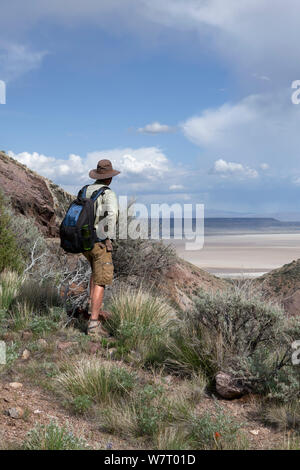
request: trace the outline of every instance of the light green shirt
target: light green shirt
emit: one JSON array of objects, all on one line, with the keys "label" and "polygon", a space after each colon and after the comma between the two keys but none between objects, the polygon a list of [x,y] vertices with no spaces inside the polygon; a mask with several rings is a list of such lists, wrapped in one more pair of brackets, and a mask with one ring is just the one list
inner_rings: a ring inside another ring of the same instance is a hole
[{"label": "light green shirt", "polygon": [[[95,218],[94,226],[96,230],[97,235],[100,240],[103,240],[107,238],[114,239],[116,238],[116,226],[118,218],[119,209],[117,196],[116,196],[115,192],[109,189],[97,198],[94,204],[94,208]],[[92,184],[87,187],[86,196],[87,198],[91,197],[92,193],[100,188],[105,185],[101,184],[96,181],[96,182]]]}]

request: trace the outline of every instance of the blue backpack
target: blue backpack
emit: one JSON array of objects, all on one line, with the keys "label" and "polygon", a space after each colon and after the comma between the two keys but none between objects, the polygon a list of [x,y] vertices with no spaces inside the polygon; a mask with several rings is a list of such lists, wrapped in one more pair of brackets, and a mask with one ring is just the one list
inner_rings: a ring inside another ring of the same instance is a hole
[{"label": "blue backpack", "polygon": [[76,199],[71,203],[60,226],[60,238],[61,242],[60,246],[68,253],[80,253],[91,250],[97,240],[97,235],[94,226],[95,215],[94,212],[94,203],[98,197],[110,188],[106,186],[102,186],[99,190],[95,190],[92,194],[90,198],[86,198],[86,192],[89,185],[85,185],[79,192]]}]

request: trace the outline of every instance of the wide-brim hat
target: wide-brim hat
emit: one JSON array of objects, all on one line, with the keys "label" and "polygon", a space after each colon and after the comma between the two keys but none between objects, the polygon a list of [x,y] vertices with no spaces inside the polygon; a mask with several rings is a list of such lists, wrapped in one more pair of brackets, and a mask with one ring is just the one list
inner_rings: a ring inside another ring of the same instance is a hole
[{"label": "wide-brim hat", "polygon": [[97,169],[91,169],[89,173],[89,177],[93,179],[105,179],[113,177],[119,174],[121,172],[114,169],[113,169],[111,161],[107,159],[104,159],[99,161],[97,165]]}]

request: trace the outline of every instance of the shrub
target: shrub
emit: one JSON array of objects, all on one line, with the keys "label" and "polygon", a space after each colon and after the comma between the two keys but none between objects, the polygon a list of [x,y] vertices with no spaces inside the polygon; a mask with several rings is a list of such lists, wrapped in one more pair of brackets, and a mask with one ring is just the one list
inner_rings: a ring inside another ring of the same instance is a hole
[{"label": "shrub", "polygon": [[19,241],[15,235],[11,227],[12,217],[8,209],[8,202],[7,198],[3,194],[0,190],[0,273],[5,269],[15,271],[20,274],[24,268],[24,260],[22,254],[21,245]]},{"label": "shrub", "polygon": [[15,302],[23,303],[27,304],[29,308],[37,314],[46,313],[51,307],[55,307],[62,306],[62,301],[57,290],[53,285],[48,282],[40,284],[39,282],[33,279],[26,279],[22,284],[19,289],[18,293],[15,299]]},{"label": "shrub", "polygon": [[51,308],[48,313],[48,315],[45,311],[46,315],[42,315],[34,312],[32,308],[26,301],[21,302],[17,301],[19,302],[14,303],[14,307],[11,312],[8,313],[10,319],[9,322],[10,329],[17,331],[26,329],[31,330],[34,334],[38,336],[43,334],[48,333],[57,329],[61,326],[61,321],[63,318],[62,312],[63,311],[59,310],[60,314],[59,318],[55,309]]},{"label": "shrub", "polygon": [[261,415],[263,416],[263,420],[268,424],[270,424],[281,430],[287,431],[291,429],[295,431],[300,432],[300,402],[294,401],[287,404],[283,404],[279,405],[277,404],[265,405],[261,411]]},{"label": "shrub", "polygon": [[21,280],[19,276],[16,272],[8,271],[10,270],[4,269],[0,275],[0,308],[8,310],[17,294],[19,287],[21,283]]},{"label": "shrub", "polygon": [[128,288],[122,288],[115,292],[111,299],[109,306],[112,316],[108,323],[108,327],[113,335],[118,341],[118,345],[126,351],[133,349],[138,353],[139,360],[142,364],[146,364],[160,362],[164,359],[166,350],[165,346],[176,319],[174,312],[164,299],[158,297],[154,297],[152,294],[141,289],[135,290]]},{"label": "shrub", "polygon": [[[175,250],[171,245],[167,245],[161,241],[154,241],[146,239],[132,239],[128,234],[128,229],[131,223],[138,223],[135,216],[131,214],[134,206],[134,201],[131,201],[128,206],[120,216],[118,221],[117,234],[117,238],[114,245],[113,258],[115,273],[115,277],[121,280],[130,278],[131,283],[136,286],[145,281],[152,284],[159,284],[165,272],[176,262],[177,258]],[[119,233],[120,229],[128,235],[126,239],[119,239]],[[120,227],[121,222],[126,220],[126,226]]]},{"label": "shrub", "polygon": [[216,404],[214,412],[205,412],[201,415],[197,415],[193,412],[189,413],[186,419],[183,423],[183,427],[186,433],[186,437],[192,448],[201,450],[220,449],[232,449],[241,447],[241,438],[239,435],[239,431],[241,427],[228,413],[226,414],[222,408]]},{"label": "shrub", "polygon": [[23,446],[24,450],[87,450],[88,448],[87,442],[75,436],[73,430],[67,426],[60,426],[55,422],[51,421],[48,425],[37,424],[28,434]]},{"label": "shrub", "polygon": [[[153,439],[160,427],[171,421],[171,408],[165,396],[161,387],[149,385],[145,385],[142,389],[139,389],[130,395],[127,400],[122,402],[120,407],[115,402],[107,407],[103,408],[99,411],[101,424],[101,429],[113,433],[126,437],[145,437]],[[120,422],[123,425],[120,427]]]},{"label": "shrub", "polygon": [[246,286],[239,288],[233,287],[224,292],[210,293],[200,292],[195,300],[194,309],[183,317],[180,328],[173,337],[173,342],[169,342],[171,359],[167,365],[179,373],[189,374],[196,370],[201,370],[212,380],[217,369],[228,372],[234,376],[247,387],[257,392],[271,395],[281,399],[288,399],[288,389],[291,395],[299,393],[299,388],[296,387],[296,368],[291,368],[291,346],[297,326],[294,321],[291,326],[280,307],[264,300],[258,292]]},{"label": "shrub", "polygon": [[112,365],[108,363],[101,363],[96,359],[84,359],[77,363],[66,363],[66,370],[59,375],[57,379],[58,384],[61,386],[63,393],[68,395],[73,399],[79,396],[88,396],[92,400],[99,403],[107,403],[119,399],[130,392],[134,386],[136,380],[134,374],[123,368]]},{"label": "shrub", "polygon": [[170,426],[164,428],[159,431],[155,437],[154,444],[154,448],[160,450],[189,450],[190,446],[185,434],[182,429],[175,426]]},{"label": "shrub", "polygon": [[91,399],[88,395],[79,395],[72,400],[70,406],[72,410],[75,414],[83,414],[87,412],[91,407],[93,403]]},{"label": "shrub", "polygon": [[129,238],[126,240],[119,240],[114,244],[113,259],[116,279],[125,279],[130,278],[132,282],[136,285],[146,282],[154,285],[160,283],[163,276],[177,260],[174,248],[160,241],[143,240],[141,239],[133,240]]}]

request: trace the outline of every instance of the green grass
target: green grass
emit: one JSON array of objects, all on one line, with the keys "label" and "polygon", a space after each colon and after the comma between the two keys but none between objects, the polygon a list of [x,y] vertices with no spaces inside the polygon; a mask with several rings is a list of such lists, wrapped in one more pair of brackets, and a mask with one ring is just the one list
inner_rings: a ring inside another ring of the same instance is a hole
[{"label": "green grass", "polygon": [[73,430],[67,426],[60,426],[55,422],[52,421],[47,425],[38,424],[29,432],[23,446],[23,450],[87,450],[88,446],[86,441],[75,436]]},{"label": "green grass", "polygon": [[136,390],[119,403],[113,403],[109,406],[103,407],[99,411],[100,428],[105,431],[125,437],[133,437],[131,438],[141,437],[151,439],[157,434],[161,426],[163,426],[172,418],[170,405],[161,387],[148,384],[143,387]]},{"label": "green grass", "polygon": [[8,310],[17,295],[19,288],[21,284],[21,280],[20,276],[16,273],[5,269],[1,272],[0,277],[0,309]]},{"label": "green grass", "polygon": [[101,363],[98,359],[92,358],[87,358],[75,363],[67,363],[65,366],[65,371],[60,374],[56,380],[63,393],[72,398],[73,400],[79,397],[86,396],[97,403],[109,403],[129,393],[134,387],[136,382],[136,378],[134,374],[123,367],[119,367],[108,363]]},{"label": "green grass", "polygon": [[107,326],[117,341],[117,347],[118,353],[125,356],[131,351],[135,351],[134,359],[140,365],[146,365],[158,363],[164,360],[166,352],[166,346],[170,333],[176,322],[176,317],[173,310],[164,299],[154,296],[150,293],[140,289],[136,291],[128,288],[122,288],[114,294],[109,304],[108,308],[112,313],[112,317],[109,321]]}]

